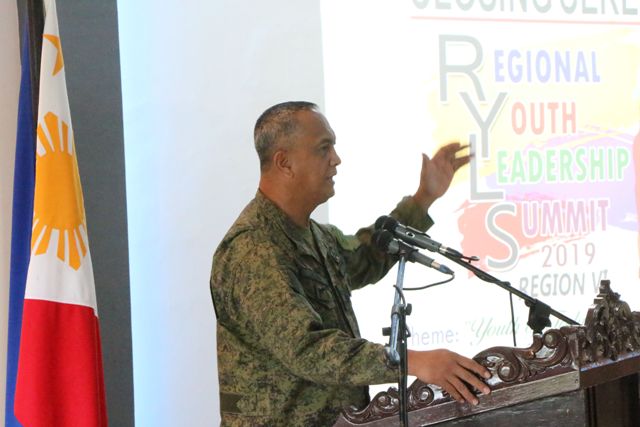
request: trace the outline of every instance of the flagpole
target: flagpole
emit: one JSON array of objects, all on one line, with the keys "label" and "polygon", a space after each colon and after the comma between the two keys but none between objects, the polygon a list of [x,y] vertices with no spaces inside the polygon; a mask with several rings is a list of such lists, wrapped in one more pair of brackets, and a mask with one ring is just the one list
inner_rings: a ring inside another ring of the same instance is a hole
[{"label": "flagpole", "polygon": [[29,35],[28,39],[30,56],[29,60],[30,62],[31,85],[32,91],[33,120],[34,124],[38,122],[39,83],[42,46],[43,33],[44,27],[44,11],[43,0],[27,0],[26,4],[27,8],[27,22]]}]

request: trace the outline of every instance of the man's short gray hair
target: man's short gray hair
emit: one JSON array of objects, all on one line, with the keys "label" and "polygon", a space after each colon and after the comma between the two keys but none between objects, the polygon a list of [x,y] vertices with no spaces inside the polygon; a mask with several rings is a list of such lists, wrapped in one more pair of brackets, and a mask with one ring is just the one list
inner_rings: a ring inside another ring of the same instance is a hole
[{"label": "man's short gray hair", "polygon": [[316,104],[304,101],[289,101],[272,106],[262,113],[256,122],[254,129],[254,143],[260,162],[261,170],[266,170],[275,151],[283,146],[282,145],[287,139],[297,128],[298,123],[295,118],[295,114],[300,111],[317,111],[318,107]]}]

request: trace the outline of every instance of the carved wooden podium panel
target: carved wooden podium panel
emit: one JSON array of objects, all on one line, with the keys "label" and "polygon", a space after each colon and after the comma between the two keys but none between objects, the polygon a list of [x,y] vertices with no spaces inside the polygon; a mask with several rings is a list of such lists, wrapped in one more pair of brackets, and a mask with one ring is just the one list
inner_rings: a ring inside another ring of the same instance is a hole
[{"label": "carved wooden podium panel", "polygon": [[[601,427],[640,426],[639,376],[640,368],[640,313],[631,311],[627,303],[621,301],[619,295],[611,290],[609,281],[605,280],[600,283],[600,291],[587,314],[584,325],[550,329],[542,335],[534,335],[532,344],[527,348],[495,347],[480,352],[473,359],[489,369],[493,376],[486,382],[492,390],[491,395],[481,395],[477,406],[456,402],[438,387],[416,380],[408,389],[409,422],[411,426],[435,425],[440,426],[557,426],[567,427],[597,426]],[[397,389],[391,388],[385,392],[379,393],[365,409],[349,408],[344,410],[334,427],[358,426],[367,427],[397,426],[399,405]]]}]

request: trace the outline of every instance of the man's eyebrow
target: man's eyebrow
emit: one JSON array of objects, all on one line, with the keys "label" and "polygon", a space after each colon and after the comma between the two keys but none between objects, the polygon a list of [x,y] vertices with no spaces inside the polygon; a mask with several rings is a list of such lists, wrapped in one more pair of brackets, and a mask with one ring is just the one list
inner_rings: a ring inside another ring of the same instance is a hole
[{"label": "man's eyebrow", "polygon": [[328,144],[335,145],[336,143],[336,139],[331,137],[323,137],[318,143],[318,145]]}]

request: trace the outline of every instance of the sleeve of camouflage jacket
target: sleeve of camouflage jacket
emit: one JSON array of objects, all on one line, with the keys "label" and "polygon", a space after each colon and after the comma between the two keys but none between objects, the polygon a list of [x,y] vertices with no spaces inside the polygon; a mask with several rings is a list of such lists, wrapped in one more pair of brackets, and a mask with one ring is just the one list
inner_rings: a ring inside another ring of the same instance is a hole
[{"label": "sleeve of camouflage jacket", "polygon": [[[384,254],[372,244],[371,237],[374,231],[374,225],[360,229],[355,236],[344,235],[337,227],[329,226],[331,232],[336,238],[340,246],[348,268],[352,289],[357,289],[380,280],[389,270],[397,260],[396,256]],[[433,221],[410,196],[403,198],[390,215],[401,223],[419,230],[425,231],[433,225]]]}]

